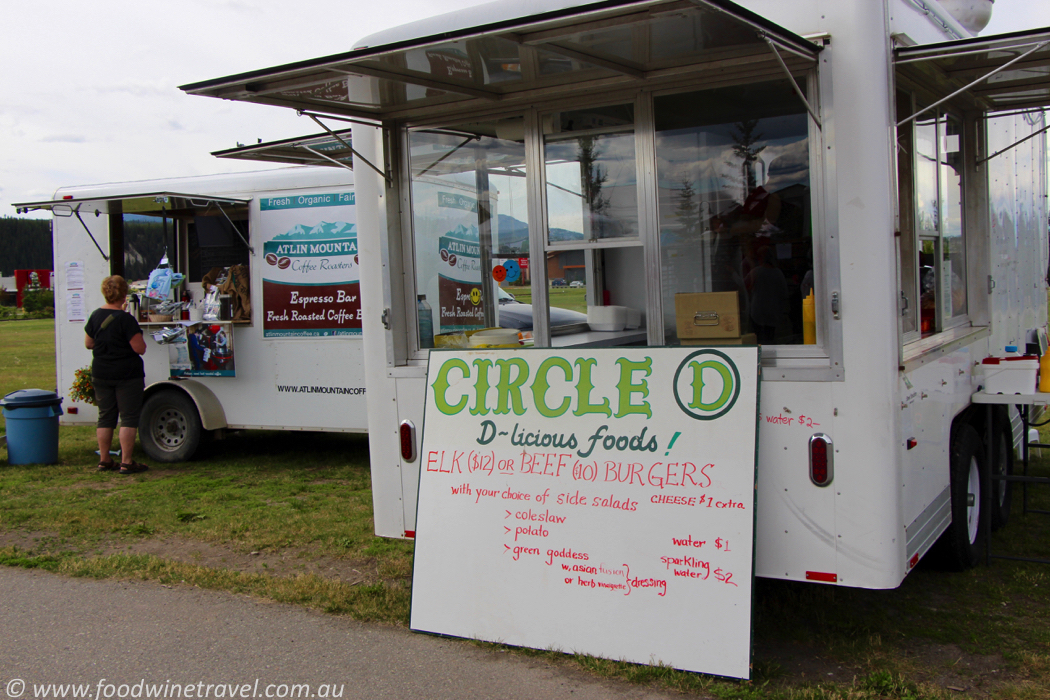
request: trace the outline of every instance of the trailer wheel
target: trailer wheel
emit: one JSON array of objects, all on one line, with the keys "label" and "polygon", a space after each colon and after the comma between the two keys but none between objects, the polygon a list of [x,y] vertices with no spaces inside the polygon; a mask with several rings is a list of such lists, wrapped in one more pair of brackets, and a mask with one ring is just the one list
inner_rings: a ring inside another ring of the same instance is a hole
[{"label": "trailer wheel", "polygon": [[[1009,475],[1013,473],[1013,436],[1007,412],[1004,410],[995,412],[993,419],[993,449],[992,453],[994,461],[992,466],[993,474],[1000,475]],[[992,531],[997,530],[1007,524],[1011,510],[1012,490],[1010,482],[994,481],[992,485]]]},{"label": "trailer wheel", "polygon": [[938,545],[944,563],[948,568],[961,571],[977,565],[986,535],[981,516],[981,472],[985,468],[983,445],[977,432],[970,424],[962,424],[955,430],[952,440],[950,458],[950,486],[952,522],[940,538]]},{"label": "trailer wheel", "polygon": [[200,444],[202,433],[201,421],[195,405],[187,396],[180,392],[168,390],[155,393],[144,402],[140,430],[140,439],[143,449],[152,460],[160,462],[178,462],[188,460],[195,452]]}]

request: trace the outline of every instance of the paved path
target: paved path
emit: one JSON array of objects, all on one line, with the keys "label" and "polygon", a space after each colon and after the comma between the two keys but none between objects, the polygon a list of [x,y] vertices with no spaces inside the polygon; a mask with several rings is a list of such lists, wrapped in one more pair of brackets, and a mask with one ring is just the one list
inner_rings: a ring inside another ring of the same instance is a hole
[{"label": "paved path", "polygon": [[226,593],[132,581],[70,579],[42,572],[0,567],[0,700],[11,697],[34,698],[34,684],[86,684],[86,698],[144,697],[150,683],[162,696],[175,697],[176,684],[194,686],[181,697],[297,697],[292,684],[310,684],[309,697],[340,694],[344,698],[435,700],[475,698],[528,699],[569,698],[585,700],[683,698],[679,695],[595,679],[572,669],[512,654],[486,651],[465,643],[340,618]]}]

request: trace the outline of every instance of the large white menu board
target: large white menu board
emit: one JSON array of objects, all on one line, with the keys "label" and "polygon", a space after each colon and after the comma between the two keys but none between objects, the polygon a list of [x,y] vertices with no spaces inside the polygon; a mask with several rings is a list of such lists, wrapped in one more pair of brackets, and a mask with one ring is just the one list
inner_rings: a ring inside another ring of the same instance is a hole
[{"label": "large white menu board", "polygon": [[411,616],[411,629],[543,649],[554,649],[739,678],[749,678],[751,625],[759,348],[638,348],[610,349],[433,351],[430,356],[422,445]]}]

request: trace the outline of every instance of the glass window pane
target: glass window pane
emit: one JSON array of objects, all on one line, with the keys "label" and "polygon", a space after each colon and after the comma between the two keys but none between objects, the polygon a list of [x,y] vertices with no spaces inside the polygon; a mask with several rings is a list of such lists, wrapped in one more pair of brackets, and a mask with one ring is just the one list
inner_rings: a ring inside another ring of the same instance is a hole
[{"label": "glass window pane", "polygon": [[[915,225],[913,162],[915,155],[915,148],[912,127],[909,123],[897,131],[898,182],[899,242],[899,263],[901,310],[904,333],[911,333],[917,330],[919,299],[917,288],[918,277],[916,269],[917,257],[917,241]],[[905,119],[912,114],[912,101],[909,93],[899,92],[897,96],[897,121]]]},{"label": "glass window pane", "polygon": [[[499,37],[490,36],[450,42],[442,44],[416,48],[380,56],[361,63],[408,75],[415,74],[431,76],[438,80],[480,87],[501,83],[520,81],[522,77],[518,44]],[[417,99],[427,93],[441,92],[437,87],[410,86],[408,99]]]},{"label": "glass window pane", "polygon": [[915,121],[915,160],[916,228],[919,235],[936,235],[938,231],[938,176],[936,144],[937,140],[936,118],[921,118]]},{"label": "glass window pane", "polygon": [[944,281],[944,316],[949,319],[967,313],[966,294],[966,266],[962,206],[962,173],[963,165],[961,141],[962,137],[962,125],[957,119],[950,117],[939,122],[941,152],[940,177],[941,192],[942,234],[944,238],[945,267],[942,274]]},{"label": "glass window pane", "polygon": [[937,264],[938,257],[937,253],[938,245],[938,240],[934,238],[923,238],[920,243],[919,261],[920,267],[920,289],[921,293],[920,310],[920,330],[923,337],[930,335],[938,331],[937,318],[938,279]]},{"label": "glass window pane", "polygon": [[[787,81],[774,81],[655,98],[657,173],[665,338],[670,345],[701,336],[716,337],[744,336],[744,342],[798,344],[815,342],[815,326],[803,317],[803,300],[813,292],[814,283],[809,174],[808,114]],[[718,331],[690,327],[696,318],[686,306],[707,300],[721,304]],[[724,293],[710,298],[686,295]],[[676,316],[676,302],[683,307]]]},{"label": "glass window pane", "polygon": [[409,131],[416,289],[421,298],[415,305],[420,327],[421,347],[427,347],[425,338],[431,325],[435,336],[489,327],[532,328],[532,306],[515,302],[514,295],[499,291],[500,285],[510,288],[528,283],[528,266],[519,265],[519,260],[528,258],[529,227],[526,198],[523,118],[509,118],[491,122],[459,125],[449,129],[424,129]]},{"label": "glass window pane", "polygon": [[[556,112],[543,118],[548,226],[547,276],[550,283],[549,296],[551,335],[557,339],[585,319],[590,307],[619,306],[632,308],[631,318],[616,316],[608,324],[595,315],[589,329],[600,333],[625,331],[619,335],[603,337],[606,342],[628,343],[643,342],[646,295],[644,279],[644,252],[640,245],[623,248],[592,247],[572,249],[571,245],[639,238],[633,103]],[[566,345],[574,341],[562,337],[556,344]],[[620,314],[622,310],[610,310],[608,314]]]},{"label": "glass window pane", "polygon": [[609,238],[633,237],[638,235],[638,223],[633,105],[619,105],[610,107],[566,111],[553,114],[544,119],[546,176],[547,180],[548,238],[550,243],[592,241]]}]

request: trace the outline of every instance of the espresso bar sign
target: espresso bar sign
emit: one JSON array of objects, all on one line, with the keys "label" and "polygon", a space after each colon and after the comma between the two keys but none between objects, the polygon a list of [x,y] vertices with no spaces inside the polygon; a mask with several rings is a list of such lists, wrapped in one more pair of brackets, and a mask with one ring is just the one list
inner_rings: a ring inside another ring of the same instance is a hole
[{"label": "espresso bar sign", "polygon": [[741,678],[749,678],[751,627],[759,348],[688,348],[431,351],[421,454],[411,624],[417,630],[545,649],[549,648]]},{"label": "espresso bar sign", "polygon": [[264,231],[263,298],[263,317],[264,337],[287,337],[360,335],[362,322],[360,306],[359,267],[353,193],[324,193],[264,198],[260,204]]}]

